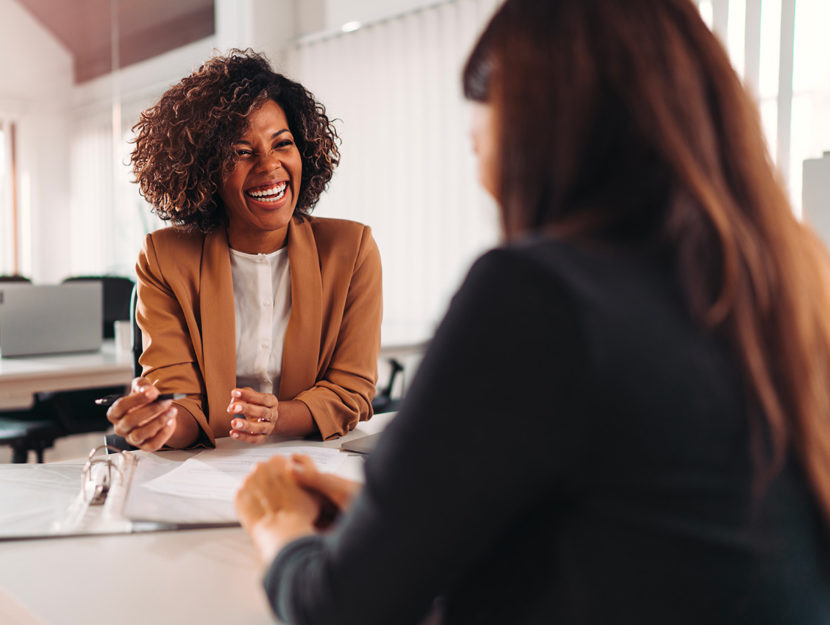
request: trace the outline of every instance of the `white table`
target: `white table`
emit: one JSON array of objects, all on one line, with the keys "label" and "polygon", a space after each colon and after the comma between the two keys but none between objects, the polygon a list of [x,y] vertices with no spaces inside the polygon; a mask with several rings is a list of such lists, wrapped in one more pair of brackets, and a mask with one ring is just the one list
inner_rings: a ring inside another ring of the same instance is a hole
[{"label": "white table", "polygon": [[[251,543],[242,528],[229,528],[108,536],[42,539],[0,543],[0,622],[4,625],[92,625],[117,623],[121,625],[211,624],[243,623],[247,625],[272,624],[276,622],[266,601],[261,585],[262,568]],[[18,487],[20,471],[30,469],[33,475],[41,475],[49,465],[25,467],[0,467],[0,503],[12,484],[3,476],[15,474]],[[41,491],[78,489],[80,479],[68,479],[63,487],[59,477],[49,484],[32,482],[31,501],[41,501]],[[355,438],[379,431],[392,419],[390,413],[360,424],[348,437]],[[315,444],[338,448],[341,440]],[[71,466],[80,473],[81,462],[53,466]],[[362,459],[355,456],[349,460],[362,465]]]},{"label": "white table", "polygon": [[[35,393],[124,385],[128,385],[133,377],[133,358],[131,352],[117,352],[113,340],[105,340],[100,351],[94,352],[47,356],[0,358],[0,410],[25,410],[32,407]],[[429,339],[419,336],[413,339],[410,334],[392,333],[381,347],[381,358],[403,358],[420,355],[424,352]]]},{"label": "white table", "polygon": [[116,351],[113,340],[105,340],[101,350],[93,352],[46,356],[0,358],[0,410],[28,409],[34,404],[34,393],[125,385],[129,384],[133,376],[132,353]]}]

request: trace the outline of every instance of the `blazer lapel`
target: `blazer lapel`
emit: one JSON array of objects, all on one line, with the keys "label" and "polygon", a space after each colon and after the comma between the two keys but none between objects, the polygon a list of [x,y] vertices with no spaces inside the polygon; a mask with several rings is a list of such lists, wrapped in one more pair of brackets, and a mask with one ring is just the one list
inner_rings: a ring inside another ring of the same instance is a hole
[{"label": "blazer lapel", "polygon": [[236,360],[235,317],[233,287],[226,231],[222,227],[206,235],[203,250],[199,297],[205,385],[209,410],[209,422],[216,436],[228,436],[232,416],[225,410],[230,401],[230,392],[235,385]]},{"label": "blazer lapel", "polygon": [[310,222],[293,219],[289,225],[287,243],[291,284],[291,311],[284,341],[280,387],[278,395],[280,400],[289,400],[316,383],[322,328],[322,280],[317,247]]}]

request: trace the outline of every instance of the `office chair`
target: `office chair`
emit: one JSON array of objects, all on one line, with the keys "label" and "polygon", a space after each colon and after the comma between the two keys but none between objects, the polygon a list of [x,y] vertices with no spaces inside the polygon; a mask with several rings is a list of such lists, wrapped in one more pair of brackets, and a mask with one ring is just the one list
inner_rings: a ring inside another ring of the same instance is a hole
[{"label": "office chair", "polygon": [[[94,400],[101,396],[124,392],[124,386],[115,386],[37,394],[35,407],[45,419],[53,421],[59,429],[61,436],[107,430],[110,424],[106,417],[106,407],[95,405]],[[114,338],[114,320],[130,320],[130,298],[134,284],[130,278],[114,276],[74,276],[63,279],[63,283],[81,281],[101,281],[103,313],[102,338]]]},{"label": "office chair", "polygon": [[[0,411],[0,446],[9,446],[13,449],[12,463],[26,463],[28,459],[28,451],[35,451],[38,462],[42,463],[44,450],[49,448],[54,444],[54,440],[60,435],[60,430],[52,420],[44,417],[36,400],[35,406],[27,410]],[[0,283],[31,283],[31,278],[18,274],[0,275]]]},{"label": "office chair", "polygon": [[133,363],[133,373],[134,377],[142,377],[143,369],[139,362],[140,357],[143,351],[142,336],[141,330],[137,322],[137,306],[138,300],[137,285],[132,288],[129,306],[129,312],[131,323],[131,348]]},{"label": "office chair", "polygon": [[394,388],[395,382],[398,374],[404,371],[404,365],[395,358],[391,357],[386,360],[390,367],[390,373],[386,385],[380,389],[372,401],[373,412],[376,413],[397,411],[403,397],[393,398]]},{"label": "office chair", "polygon": [[0,275],[0,282],[24,282],[31,283],[31,279],[28,278],[19,274],[8,274],[4,275]]},{"label": "office chair", "polygon": [[[52,419],[20,418],[12,417],[0,417],[0,445],[11,446],[13,452],[12,463],[27,463],[29,450],[35,452],[38,463],[43,463],[45,450],[53,446],[55,440],[62,435],[60,428]],[[4,414],[21,415],[20,411],[12,413],[0,413]]]},{"label": "office chair", "polygon": [[[131,348],[133,367],[133,378],[141,377],[143,369],[139,361],[139,359],[143,351],[142,336],[140,328],[137,323],[137,304],[138,300],[137,285],[132,288],[129,303],[129,316],[131,323]],[[128,443],[124,437],[116,434],[109,434],[105,436],[105,444],[123,451],[128,451],[138,449]]]},{"label": "office chair", "polygon": [[[109,426],[105,408],[94,405],[94,399],[104,395],[123,392],[124,387],[118,386],[84,390],[53,392],[36,394],[33,407],[27,410],[0,412],[0,445],[12,446],[13,452],[13,462],[27,463],[29,451],[35,451],[38,462],[43,462],[44,451],[53,446],[56,439],[67,435],[107,430]],[[103,318],[102,337],[113,338],[113,321],[130,319],[130,299],[133,288],[133,281],[127,278],[111,276],[80,276],[67,278],[64,282],[83,280],[101,280],[103,288]],[[28,278],[18,275],[0,276],[2,282],[31,282]]]}]

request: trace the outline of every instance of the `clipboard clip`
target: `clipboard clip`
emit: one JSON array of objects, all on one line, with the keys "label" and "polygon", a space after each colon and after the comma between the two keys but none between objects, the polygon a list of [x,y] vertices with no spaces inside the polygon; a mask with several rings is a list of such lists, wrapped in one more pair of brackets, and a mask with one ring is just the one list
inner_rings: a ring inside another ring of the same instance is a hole
[{"label": "clipboard clip", "polygon": [[[101,505],[105,503],[107,496],[117,479],[119,483],[123,483],[124,475],[121,468],[114,458],[121,456],[126,457],[126,453],[114,446],[104,444],[91,450],[82,471],[81,481],[81,491],[84,502],[89,505]],[[114,456],[95,456],[101,451],[112,452]]]}]

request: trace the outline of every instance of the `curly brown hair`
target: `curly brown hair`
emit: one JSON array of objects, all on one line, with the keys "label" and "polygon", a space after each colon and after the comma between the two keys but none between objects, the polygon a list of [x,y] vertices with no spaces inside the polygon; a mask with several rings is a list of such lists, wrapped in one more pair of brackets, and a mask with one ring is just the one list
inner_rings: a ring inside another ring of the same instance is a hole
[{"label": "curly brown hair", "polygon": [[302,159],[302,178],[295,214],[301,218],[310,212],[327,186],[339,161],[338,136],[322,105],[301,85],[273,71],[267,59],[254,51],[234,49],[226,56],[213,57],[166,92],[156,104],[143,112],[132,130],[137,133],[131,161],[140,192],[161,219],[206,232],[227,224],[227,216],[218,192],[223,175],[235,167],[237,157],[231,145],[248,129],[248,115],[269,99],[275,101],[284,111]]}]

